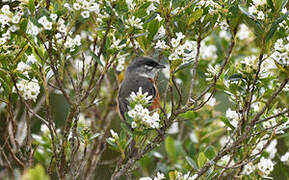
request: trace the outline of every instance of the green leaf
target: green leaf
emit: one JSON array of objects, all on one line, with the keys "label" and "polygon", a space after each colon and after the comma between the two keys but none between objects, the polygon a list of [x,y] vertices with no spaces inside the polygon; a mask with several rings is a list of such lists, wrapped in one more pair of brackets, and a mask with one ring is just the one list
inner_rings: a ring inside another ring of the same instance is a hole
[{"label": "green leaf", "polygon": [[191,66],[193,62],[196,62],[194,60],[190,60],[192,61],[188,61],[187,63],[182,64],[174,71],[175,73],[184,69]]},{"label": "green leaf", "polygon": [[94,60],[97,60],[95,61],[103,67],[103,65],[100,60],[100,56],[99,58],[94,52],[90,51],[90,53]]},{"label": "green leaf", "polygon": [[211,160],[216,156],[216,152],[214,147],[210,145],[205,149],[205,154],[207,158]]},{"label": "green leaf", "polygon": [[276,0],[275,3],[276,11],[278,12],[283,9],[286,5],[288,1],[289,0]]},{"label": "green leaf", "polygon": [[228,78],[228,79],[232,81],[240,81],[238,80],[243,79],[243,75],[241,73],[237,73],[232,75]]},{"label": "green leaf", "polygon": [[35,10],[35,5],[34,0],[29,0],[28,4],[28,8],[31,13],[33,14]]},{"label": "green leaf", "polygon": [[170,136],[168,136],[165,140],[165,148],[168,154],[172,161],[175,161],[176,159],[176,153],[174,139]]},{"label": "green leaf", "polygon": [[207,159],[204,153],[205,152],[200,152],[198,158],[198,164],[201,169],[205,164],[207,161]]},{"label": "green leaf", "polygon": [[123,130],[128,134],[132,136],[133,134],[130,129],[125,123],[121,123],[120,125]]},{"label": "green leaf", "polygon": [[170,67],[171,65],[171,69],[173,69],[173,70],[177,68],[178,66],[182,64],[183,60],[182,62],[182,59],[176,59],[172,61],[169,62],[171,62]]},{"label": "green leaf", "polygon": [[155,19],[155,18],[157,15],[157,13],[153,13],[148,19],[149,20],[147,20],[143,23],[146,24],[150,22]]},{"label": "green leaf", "polygon": [[232,128],[230,129],[235,129],[234,126],[231,125],[228,119],[228,118],[221,116],[220,118],[221,120],[226,126]]},{"label": "green leaf", "polygon": [[272,24],[270,29],[266,36],[266,42],[267,42],[271,39],[278,27],[280,22],[282,22],[286,17],[287,19],[287,17],[289,13],[289,10],[287,13],[280,17]]},{"label": "green leaf", "polygon": [[247,7],[245,7],[241,5],[239,5],[239,7],[240,11],[248,17],[251,18],[253,18],[249,13],[246,8]]},{"label": "green leaf", "polygon": [[117,147],[117,145],[115,144],[116,143],[108,139],[106,139],[106,142],[112,146],[115,147]]},{"label": "green leaf", "polygon": [[38,164],[39,165],[37,165],[33,168],[28,169],[27,173],[25,173],[23,177],[20,179],[25,180],[40,180],[38,179],[45,180],[49,180],[49,176],[46,175],[45,170],[42,166]]},{"label": "green leaf", "polygon": [[187,162],[188,162],[190,166],[196,170],[200,169],[198,167],[198,166],[194,160],[188,156],[185,157]]},{"label": "green leaf", "polygon": [[267,0],[267,3],[274,13],[275,10],[274,5],[272,1],[273,0]]},{"label": "green leaf", "polygon": [[26,44],[17,55],[14,61],[15,63],[19,63],[18,62],[24,53],[25,53],[29,46],[30,45]]},{"label": "green leaf", "polygon": [[156,20],[152,21],[148,24],[149,37],[148,35],[148,38],[150,40],[152,40],[155,35],[158,31],[159,26],[159,22]]},{"label": "green leaf", "polygon": [[190,25],[202,17],[203,13],[203,9],[197,9],[196,11],[192,12],[191,16],[188,22],[188,25]]},{"label": "green leaf", "polygon": [[92,140],[100,136],[102,134],[100,133],[96,133],[92,135],[89,139],[90,140]]},{"label": "green leaf", "polygon": [[[147,35],[149,33],[145,32],[140,34],[136,34],[130,37],[135,38]],[[121,42],[120,44],[122,44]]]},{"label": "green leaf", "polygon": [[246,18],[243,18],[246,24],[253,28],[254,28],[254,34],[258,37],[257,39],[261,40],[262,35],[263,37],[264,31],[262,28],[260,23],[254,20],[254,16],[253,18],[248,12],[247,9],[243,6],[239,5],[238,8],[239,6],[240,11],[244,14]]}]

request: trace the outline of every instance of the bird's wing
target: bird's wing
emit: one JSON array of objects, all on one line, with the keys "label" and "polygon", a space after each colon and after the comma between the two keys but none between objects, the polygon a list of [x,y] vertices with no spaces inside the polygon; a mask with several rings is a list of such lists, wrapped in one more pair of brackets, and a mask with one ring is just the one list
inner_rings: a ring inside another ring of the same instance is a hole
[{"label": "bird's wing", "polygon": [[120,87],[118,99],[118,107],[121,114],[124,119],[125,119],[124,116],[125,112],[128,112],[129,108],[128,110],[129,103],[127,99],[133,91],[134,93],[138,92],[139,88],[142,87],[142,91],[143,93],[147,92],[149,97],[151,95],[153,98],[153,100],[156,96],[156,90],[153,84],[148,78],[142,77],[133,77],[135,78],[126,79],[125,78]]}]

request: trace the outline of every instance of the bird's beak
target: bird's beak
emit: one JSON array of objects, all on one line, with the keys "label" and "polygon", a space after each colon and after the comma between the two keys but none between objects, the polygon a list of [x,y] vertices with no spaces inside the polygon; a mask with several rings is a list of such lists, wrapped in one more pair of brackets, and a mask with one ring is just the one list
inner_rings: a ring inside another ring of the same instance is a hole
[{"label": "bird's beak", "polygon": [[161,64],[160,64],[156,66],[157,69],[161,69],[166,68],[166,66]]}]

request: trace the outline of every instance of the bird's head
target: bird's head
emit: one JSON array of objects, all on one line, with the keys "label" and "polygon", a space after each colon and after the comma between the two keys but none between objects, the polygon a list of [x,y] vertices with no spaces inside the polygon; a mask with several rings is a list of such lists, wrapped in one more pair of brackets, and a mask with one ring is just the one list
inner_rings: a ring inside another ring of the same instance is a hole
[{"label": "bird's head", "polygon": [[129,65],[126,72],[126,75],[130,74],[131,75],[135,75],[144,77],[153,79],[156,75],[159,70],[164,68],[167,66],[160,64],[154,60],[148,57],[137,57],[139,58],[135,58]]}]

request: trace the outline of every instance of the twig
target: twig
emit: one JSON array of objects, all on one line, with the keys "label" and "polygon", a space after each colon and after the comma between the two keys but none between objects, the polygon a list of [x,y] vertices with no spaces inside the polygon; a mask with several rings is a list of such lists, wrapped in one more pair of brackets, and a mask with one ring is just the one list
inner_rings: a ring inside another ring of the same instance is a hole
[{"label": "twig", "polygon": [[197,70],[199,62],[200,51],[201,45],[201,40],[202,40],[200,35],[199,34],[197,41],[197,51],[195,59],[192,73],[192,77],[189,93],[187,101],[188,104],[193,95],[195,83],[196,75]]}]

